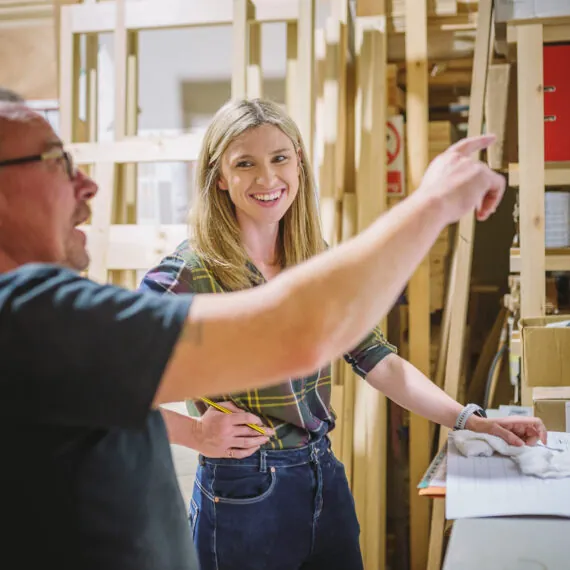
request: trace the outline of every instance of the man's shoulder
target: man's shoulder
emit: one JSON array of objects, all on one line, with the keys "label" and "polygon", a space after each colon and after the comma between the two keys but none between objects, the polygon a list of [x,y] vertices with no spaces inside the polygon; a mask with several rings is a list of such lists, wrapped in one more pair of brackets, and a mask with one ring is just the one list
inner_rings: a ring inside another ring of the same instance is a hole
[{"label": "man's shoulder", "polygon": [[39,281],[51,278],[69,278],[78,274],[65,267],[59,265],[46,263],[27,263],[9,271],[0,274],[0,282],[3,286],[13,284],[21,284],[27,281]]},{"label": "man's shoulder", "polygon": [[45,292],[78,281],[88,282],[75,272],[65,267],[53,264],[41,263],[28,263],[10,271],[6,272],[0,274],[0,306],[6,303],[10,299],[17,297],[24,297],[29,298],[35,292]]}]

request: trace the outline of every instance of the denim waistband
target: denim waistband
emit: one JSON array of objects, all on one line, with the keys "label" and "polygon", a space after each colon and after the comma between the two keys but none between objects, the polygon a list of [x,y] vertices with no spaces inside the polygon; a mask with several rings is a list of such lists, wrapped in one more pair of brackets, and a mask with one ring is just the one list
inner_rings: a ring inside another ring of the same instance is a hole
[{"label": "denim waistband", "polygon": [[226,458],[209,458],[199,455],[199,461],[200,465],[218,465],[242,467],[254,467],[264,471],[269,467],[283,468],[288,467],[292,467],[318,461],[318,458],[326,453],[332,453],[330,440],[328,436],[324,436],[302,447],[282,450],[261,450],[244,459]]}]

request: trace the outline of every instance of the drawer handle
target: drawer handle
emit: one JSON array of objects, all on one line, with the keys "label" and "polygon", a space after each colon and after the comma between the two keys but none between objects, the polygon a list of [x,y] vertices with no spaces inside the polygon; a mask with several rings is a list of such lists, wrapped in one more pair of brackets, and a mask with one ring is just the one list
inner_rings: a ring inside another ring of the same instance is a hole
[{"label": "drawer handle", "polygon": [[553,122],[557,120],[557,116],[555,115],[548,115],[544,117],[544,121],[547,122]]},{"label": "drawer handle", "polygon": [[556,87],[554,86],[544,86],[543,92],[554,92],[556,91]]}]

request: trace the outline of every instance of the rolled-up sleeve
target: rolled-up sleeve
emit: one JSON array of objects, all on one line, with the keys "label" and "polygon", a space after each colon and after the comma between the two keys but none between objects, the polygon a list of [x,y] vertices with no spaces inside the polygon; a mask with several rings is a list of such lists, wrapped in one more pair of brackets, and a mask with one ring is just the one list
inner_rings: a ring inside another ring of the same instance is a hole
[{"label": "rolled-up sleeve", "polygon": [[352,350],[348,352],[344,355],[345,360],[351,365],[355,373],[365,379],[369,372],[384,358],[390,354],[397,354],[397,347],[388,342],[379,326],[376,326],[373,330],[367,337]]}]

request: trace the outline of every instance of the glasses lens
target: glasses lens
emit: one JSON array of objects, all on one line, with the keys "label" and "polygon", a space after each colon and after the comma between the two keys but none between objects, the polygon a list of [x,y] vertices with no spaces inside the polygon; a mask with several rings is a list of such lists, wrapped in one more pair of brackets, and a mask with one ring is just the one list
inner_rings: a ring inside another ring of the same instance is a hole
[{"label": "glasses lens", "polygon": [[67,173],[70,179],[73,180],[75,177],[76,173],[75,166],[73,162],[73,157],[72,159],[71,155],[67,152],[64,153],[64,158],[66,163],[66,167]]}]

